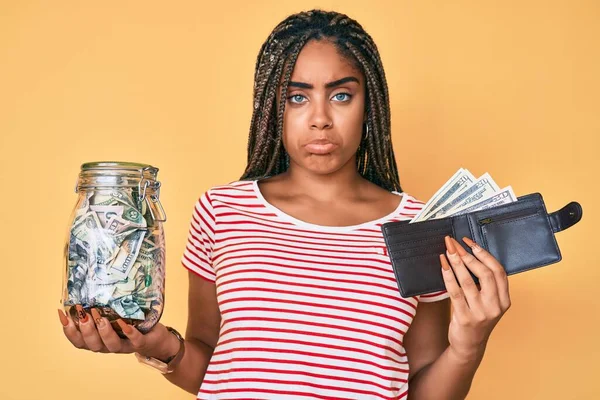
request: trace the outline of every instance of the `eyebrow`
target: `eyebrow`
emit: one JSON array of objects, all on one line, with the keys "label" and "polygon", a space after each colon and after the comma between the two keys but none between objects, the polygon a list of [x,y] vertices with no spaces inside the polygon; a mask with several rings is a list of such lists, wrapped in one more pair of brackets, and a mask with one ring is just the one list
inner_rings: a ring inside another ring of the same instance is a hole
[{"label": "eyebrow", "polygon": [[[348,82],[354,82],[359,83],[359,80],[355,77],[349,76],[338,80],[330,82],[325,84],[325,88],[327,89],[336,87]],[[314,89],[314,85],[307,83],[290,81],[288,87],[295,87],[307,89]]]}]

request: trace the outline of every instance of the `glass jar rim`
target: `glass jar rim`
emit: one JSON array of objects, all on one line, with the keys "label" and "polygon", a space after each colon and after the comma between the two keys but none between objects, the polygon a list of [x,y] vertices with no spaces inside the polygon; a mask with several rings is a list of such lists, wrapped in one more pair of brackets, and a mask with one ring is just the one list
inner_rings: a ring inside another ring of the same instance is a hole
[{"label": "glass jar rim", "polygon": [[148,164],[132,162],[112,161],[98,161],[96,162],[88,162],[81,165],[81,170],[98,169],[96,168],[105,169],[120,168],[141,170],[146,168],[151,169],[158,169]]},{"label": "glass jar rim", "polygon": [[124,187],[138,187],[141,192],[145,193],[146,189],[158,191],[160,187],[160,182],[156,180],[159,169],[153,166],[146,164],[131,162],[109,161],[99,161],[83,163],[75,187],[75,191],[97,188]]}]

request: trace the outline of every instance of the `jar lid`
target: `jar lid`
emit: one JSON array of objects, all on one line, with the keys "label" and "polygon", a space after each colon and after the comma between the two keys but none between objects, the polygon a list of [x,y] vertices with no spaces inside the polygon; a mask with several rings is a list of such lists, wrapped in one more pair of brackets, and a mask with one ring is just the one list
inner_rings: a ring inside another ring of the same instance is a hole
[{"label": "jar lid", "polygon": [[154,190],[160,188],[160,182],[157,181],[157,174],[159,169],[148,164],[131,162],[111,161],[101,161],[99,162],[88,162],[81,165],[81,171],[78,177],[76,188],[76,192],[80,189],[122,187],[140,187],[142,181],[147,189]]},{"label": "jar lid", "polygon": [[114,168],[123,169],[133,169],[137,170],[150,169],[154,169],[158,172],[158,168],[152,166],[148,164],[138,163],[132,162],[110,161],[101,161],[99,162],[88,162],[81,165],[81,170],[100,169],[116,169]]}]

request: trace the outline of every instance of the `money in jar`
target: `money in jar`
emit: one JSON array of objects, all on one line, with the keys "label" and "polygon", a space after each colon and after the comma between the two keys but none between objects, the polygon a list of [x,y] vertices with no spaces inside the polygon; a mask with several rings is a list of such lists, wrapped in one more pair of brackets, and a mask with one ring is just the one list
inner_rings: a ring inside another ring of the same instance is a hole
[{"label": "money in jar", "polygon": [[103,317],[107,318],[120,336],[125,337],[116,320],[121,319],[126,323],[134,326],[142,333],[148,332],[159,320],[163,312],[165,273],[165,240],[163,227],[166,217],[159,199],[161,185],[157,178],[158,168],[144,164],[124,162],[94,162],[82,164],[75,188],[78,198],[70,218],[64,252],[64,268],[62,296],[61,301],[65,310],[77,324],[79,320],[75,306],[80,305],[88,313],[95,307]]}]

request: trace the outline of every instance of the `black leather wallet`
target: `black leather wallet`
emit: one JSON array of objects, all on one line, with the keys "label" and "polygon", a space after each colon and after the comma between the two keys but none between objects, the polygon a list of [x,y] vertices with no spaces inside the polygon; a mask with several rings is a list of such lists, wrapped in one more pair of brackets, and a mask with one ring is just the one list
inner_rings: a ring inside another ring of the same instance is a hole
[{"label": "black leather wallet", "polygon": [[[405,298],[445,290],[439,257],[446,252],[444,237],[449,235],[455,238],[469,253],[473,254],[470,248],[462,242],[462,237],[467,236],[491,253],[504,267],[508,275],[510,275],[559,262],[562,258],[554,233],[564,230],[579,222],[582,216],[582,206],[576,202],[571,202],[558,211],[548,214],[541,193],[533,193],[516,198],[518,201],[478,211],[439,219],[422,221],[410,224],[406,221],[397,221],[384,223],[381,228],[401,295]],[[477,284],[478,279],[471,273]]]}]

